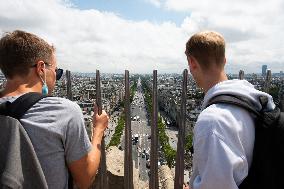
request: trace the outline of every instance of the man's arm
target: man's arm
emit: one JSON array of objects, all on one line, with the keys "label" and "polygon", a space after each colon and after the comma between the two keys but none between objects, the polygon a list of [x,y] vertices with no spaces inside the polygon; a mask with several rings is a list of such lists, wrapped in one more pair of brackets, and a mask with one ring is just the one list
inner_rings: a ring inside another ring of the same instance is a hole
[{"label": "man's arm", "polygon": [[99,117],[99,115],[95,113],[93,117],[93,130],[92,143],[92,147],[91,151],[80,159],[73,162],[68,165],[69,169],[76,184],[80,189],[87,188],[91,185],[94,180],[96,174],[99,166],[101,154],[101,141],[103,137],[104,133],[104,131],[107,127],[109,118],[105,112],[103,111],[101,115]]}]

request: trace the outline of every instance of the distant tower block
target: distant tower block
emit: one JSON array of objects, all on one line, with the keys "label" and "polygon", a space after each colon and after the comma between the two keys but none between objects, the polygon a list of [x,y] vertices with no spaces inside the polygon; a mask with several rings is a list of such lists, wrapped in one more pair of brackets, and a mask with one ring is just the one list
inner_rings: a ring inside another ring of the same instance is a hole
[{"label": "distant tower block", "polygon": [[239,72],[239,79],[242,80],[244,79],[244,72],[245,71],[241,70]]},{"label": "distant tower block", "polygon": [[267,65],[263,65],[262,68],[262,75],[264,78],[267,72]]},{"label": "distant tower block", "polygon": [[272,77],[271,71],[269,68],[267,71],[265,83],[265,89],[264,87],[265,92],[269,92],[270,85]]},{"label": "distant tower block", "polygon": [[68,70],[66,70],[66,74],[67,86],[67,98],[72,101],[73,99],[72,91],[71,78],[71,72]]}]

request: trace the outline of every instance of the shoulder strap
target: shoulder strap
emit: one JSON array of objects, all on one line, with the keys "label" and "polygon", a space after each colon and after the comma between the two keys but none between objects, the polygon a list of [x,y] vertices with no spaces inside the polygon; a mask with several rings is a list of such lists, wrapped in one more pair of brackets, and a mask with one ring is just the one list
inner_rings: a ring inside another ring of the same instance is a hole
[{"label": "shoulder strap", "polygon": [[29,92],[31,93],[27,93],[19,97],[13,102],[12,103],[8,101],[0,105],[0,114],[12,117],[16,119],[20,119],[26,112],[28,110],[36,103],[43,98],[48,97],[39,93],[33,92]]},{"label": "shoulder strap", "polygon": [[254,105],[250,102],[250,100],[244,97],[236,96],[237,95],[225,94],[221,94],[223,95],[218,95],[209,100],[208,104],[207,104],[206,108],[213,104],[222,103],[230,104],[238,106],[243,108],[254,114],[259,117],[260,115],[259,111],[255,109]]}]

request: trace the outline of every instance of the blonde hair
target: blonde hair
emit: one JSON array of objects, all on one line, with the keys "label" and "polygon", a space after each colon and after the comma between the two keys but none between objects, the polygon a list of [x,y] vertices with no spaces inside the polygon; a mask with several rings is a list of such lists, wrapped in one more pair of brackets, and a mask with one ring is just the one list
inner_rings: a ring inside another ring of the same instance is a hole
[{"label": "blonde hair", "polygon": [[195,34],[190,38],[186,44],[186,49],[185,53],[187,57],[192,56],[196,59],[202,68],[206,70],[207,69],[214,64],[221,67],[224,66],[225,58],[225,41],[222,35],[216,32],[212,31],[203,31],[205,32],[200,32]]}]

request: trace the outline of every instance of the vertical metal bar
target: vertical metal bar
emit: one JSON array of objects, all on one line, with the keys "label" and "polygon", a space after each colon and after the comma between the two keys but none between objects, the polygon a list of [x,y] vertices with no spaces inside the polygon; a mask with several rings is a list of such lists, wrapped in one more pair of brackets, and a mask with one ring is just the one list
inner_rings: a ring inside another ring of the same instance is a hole
[{"label": "vertical metal bar", "polygon": [[[279,107],[282,113],[284,110],[284,93],[283,91],[279,97],[279,102],[280,100]],[[284,87],[284,86],[283,85],[283,87]]]},{"label": "vertical metal bar", "polygon": [[271,80],[272,79],[272,75],[270,74],[272,74],[270,69],[268,69],[266,74],[266,78],[264,91],[268,93],[269,91]]},{"label": "vertical metal bar", "polygon": [[[107,180],[106,160],[105,148],[105,145],[104,136],[101,142],[101,155],[99,171],[100,187],[102,189],[108,189]],[[99,70],[96,70],[96,101],[98,108],[98,113],[99,115],[102,114],[102,106],[101,93],[101,89],[100,74]]]},{"label": "vertical metal bar", "polygon": [[159,184],[158,181],[158,156],[157,152],[158,142],[158,134],[157,130],[158,130],[157,126],[158,120],[158,114],[157,91],[157,70],[154,70],[153,73],[153,81],[152,100],[152,118],[151,137],[151,145],[150,164],[150,189],[158,189]]},{"label": "vertical metal bar", "polygon": [[282,78],[282,84],[280,84],[280,88],[278,98],[279,96],[279,107],[282,113],[284,110],[284,78]]},{"label": "vertical metal bar", "polygon": [[66,90],[67,94],[66,92],[67,98],[68,99],[70,100],[69,93],[70,89],[69,88],[69,72],[70,71],[66,70]]},{"label": "vertical metal bar", "polygon": [[125,103],[124,101],[125,107],[125,145],[124,164],[124,188],[127,189],[133,189],[133,169],[132,154],[131,135],[131,129],[130,110],[130,97],[129,78],[129,71],[127,70],[125,70]]},{"label": "vertical metal bar", "polygon": [[177,148],[176,161],[175,176],[174,189],[181,189],[183,188],[184,178],[184,153],[185,143],[184,145],[185,138],[185,134],[186,114],[186,105],[187,91],[188,71],[186,68],[183,72],[183,78],[182,91],[181,102],[180,111],[181,109],[179,124],[179,128],[178,139]]},{"label": "vertical metal bar", "polygon": [[244,79],[244,72],[245,71],[241,70],[239,72],[239,79],[242,80]]},{"label": "vertical metal bar", "polygon": [[66,70],[66,74],[67,84],[66,83],[67,87],[67,98],[72,101],[73,99],[72,91],[71,78],[71,72],[68,70]]},{"label": "vertical metal bar", "polygon": [[[66,70],[66,78],[67,84],[66,82],[67,94],[67,99],[71,100],[72,102],[73,98],[72,100],[72,95],[71,90],[72,92],[71,85],[72,87],[71,82],[71,78],[70,74],[71,75],[69,70]],[[69,188],[74,188],[73,179],[71,172],[69,171],[68,185],[72,185],[67,187]]]}]

